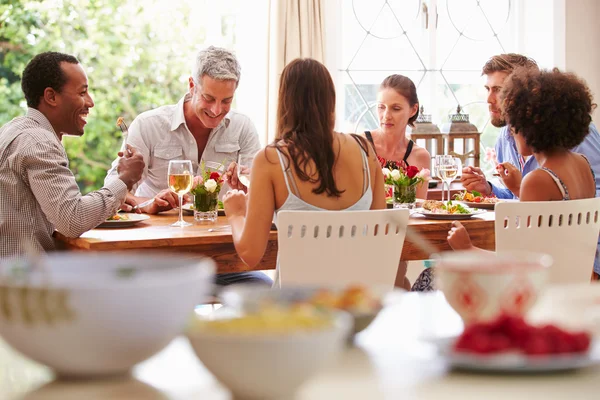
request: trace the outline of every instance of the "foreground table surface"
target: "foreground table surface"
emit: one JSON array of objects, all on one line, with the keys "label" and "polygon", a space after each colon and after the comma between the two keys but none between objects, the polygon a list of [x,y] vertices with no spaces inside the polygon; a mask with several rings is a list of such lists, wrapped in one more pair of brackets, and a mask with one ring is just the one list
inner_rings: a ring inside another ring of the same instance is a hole
[{"label": "foreground table surface", "polygon": [[[56,238],[60,245],[68,250],[94,251],[136,250],[202,254],[212,258],[218,263],[218,273],[246,271],[250,269],[237,256],[226,217],[219,217],[215,224],[197,224],[183,228],[169,226],[178,219],[177,211],[172,211],[151,216],[149,220],[139,223],[134,227],[122,229],[94,229],[85,233],[78,238],[67,238],[57,233]],[[409,220],[409,226],[422,235],[433,245],[441,250],[451,250],[446,239],[452,221],[431,220],[414,213]],[[467,228],[474,245],[489,250],[495,250],[494,220],[495,216],[493,212],[487,212],[462,222]],[[255,270],[275,269],[277,254],[277,231],[271,231],[265,255]],[[428,259],[430,255],[425,253],[407,239],[404,245],[401,259],[406,261]],[[187,216],[186,221],[193,222],[193,217]],[[208,229],[215,229],[211,233]]]},{"label": "foreground table surface", "polygon": [[[594,367],[570,373],[543,375],[491,375],[451,372],[433,344],[423,338],[446,337],[458,334],[462,329],[462,322],[456,313],[449,307],[441,293],[412,293],[400,297],[398,304],[386,308],[369,328],[356,338],[356,347],[350,348],[336,361],[305,384],[298,393],[297,399],[508,399],[592,399],[597,397],[600,368]],[[215,380],[195,356],[186,339],[178,338],[159,354],[136,367],[132,378],[117,380],[101,380],[89,382],[64,382],[52,381],[51,373],[47,368],[26,360],[11,350],[0,339],[0,397],[4,400],[147,399],[151,400],[216,399],[231,399],[229,392]]]}]

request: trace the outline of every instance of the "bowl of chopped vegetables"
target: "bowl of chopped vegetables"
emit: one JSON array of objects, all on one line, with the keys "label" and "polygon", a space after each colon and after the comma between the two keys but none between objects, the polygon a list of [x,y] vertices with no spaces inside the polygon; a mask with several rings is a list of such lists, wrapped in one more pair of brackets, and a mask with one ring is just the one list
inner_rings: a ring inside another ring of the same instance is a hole
[{"label": "bowl of chopped vegetables", "polygon": [[197,316],[187,330],[186,334],[195,353],[207,369],[225,386],[232,391],[235,399],[268,399],[291,398],[301,385],[325,365],[332,361],[344,348],[345,341],[352,324],[351,317],[343,312],[325,313],[309,307],[290,307],[279,305],[266,305],[255,312],[209,320]]},{"label": "bowl of chopped vegetables", "polygon": [[355,334],[367,328],[376,317],[382,308],[382,299],[389,292],[389,288],[368,288],[356,285],[335,288],[308,287],[267,288],[263,286],[243,285],[231,285],[224,289],[220,295],[224,305],[244,313],[252,313],[267,305],[277,304],[292,307],[301,307],[306,306],[313,307],[324,312],[329,312],[337,310],[348,312],[353,318],[353,329],[351,333]]}]

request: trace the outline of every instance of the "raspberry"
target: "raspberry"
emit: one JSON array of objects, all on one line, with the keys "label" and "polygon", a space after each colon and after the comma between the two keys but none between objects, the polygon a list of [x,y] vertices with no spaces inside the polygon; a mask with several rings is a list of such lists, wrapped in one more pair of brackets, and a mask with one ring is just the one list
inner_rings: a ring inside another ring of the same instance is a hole
[{"label": "raspberry", "polygon": [[526,354],[531,355],[546,355],[550,353],[551,349],[548,342],[543,335],[537,334],[532,334],[524,345],[523,349]]},{"label": "raspberry", "polygon": [[489,336],[485,334],[474,335],[471,342],[471,350],[476,353],[483,354],[490,354],[493,350],[492,343]]},{"label": "raspberry", "polygon": [[578,352],[584,352],[588,350],[590,346],[591,339],[589,334],[584,332],[579,332],[572,335],[573,343],[573,351]]}]

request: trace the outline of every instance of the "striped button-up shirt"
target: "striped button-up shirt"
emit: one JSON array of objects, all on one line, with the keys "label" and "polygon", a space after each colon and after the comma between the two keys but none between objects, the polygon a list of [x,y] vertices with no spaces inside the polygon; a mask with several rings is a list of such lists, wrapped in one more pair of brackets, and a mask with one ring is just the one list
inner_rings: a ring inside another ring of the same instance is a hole
[{"label": "striped button-up shirt", "polygon": [[[176,104],[164,106],[142,113],[134,120],[129,128],[129,134],[126,139],[128,144],[136,148],[143,155],[145,166],[142,178],[135,187],[135,195],[141,197],[153,197],[160,191],[168,188],[168,166],[170,160],[191,160],[195,173],[200,160],[222,163],[226,169],[231,162],[236,162],[242,165],[251,166],[253,158],[261,147],[256,129],[249,117],[235,111],[230,111],[216,128],[211,130],[203,154],[199,155],[196,141],[187,126],[184,115],[184,102],[191,100],[189,93]],[[116,170],[118,159],[114,160],[105,180],[106,184],[117,177]],[[228,189],[222,188],[221,195],[225,193]]]},{"label": "striped button-up shirt", "polygon": [[16,118],[0,128],[0,259],[23,254],[30,244],[39,251],[55,249],[52,233],[56,230],[68,237],[76,237],[95,227],[116,212],[126,195],[127,188],[124,182],[117,179],[99,190],[82,196],[73,174],[69,168],[67,155],[65,150],[48,119],[36,109],[29,108],[25,117]]}]

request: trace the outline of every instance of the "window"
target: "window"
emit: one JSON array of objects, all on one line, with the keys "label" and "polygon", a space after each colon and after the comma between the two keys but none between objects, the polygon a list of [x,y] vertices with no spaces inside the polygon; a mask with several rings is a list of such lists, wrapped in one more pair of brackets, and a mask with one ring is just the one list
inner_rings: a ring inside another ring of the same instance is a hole
[{"label": "window", "polygon": [[499,130],[490,125],[481,68],[490,56],[501,53],[515,51],[516,43],[515,37],[516,23],[513,1],[509,0],[403,0],[341,0],[338,11],[342,26],[338,42],[341,47],[337,56],[338,114],[338,129],[347,132],[359,132],[378,127],[375,104],[378,86],[386,76],[396,73],[410,77],[417,87],[420,103],[438,126],[447,121],[449,114],[455,113],[459,104],[470,117],[470,122],[476,125],[482,134],[482,147],[493,147]]}]

